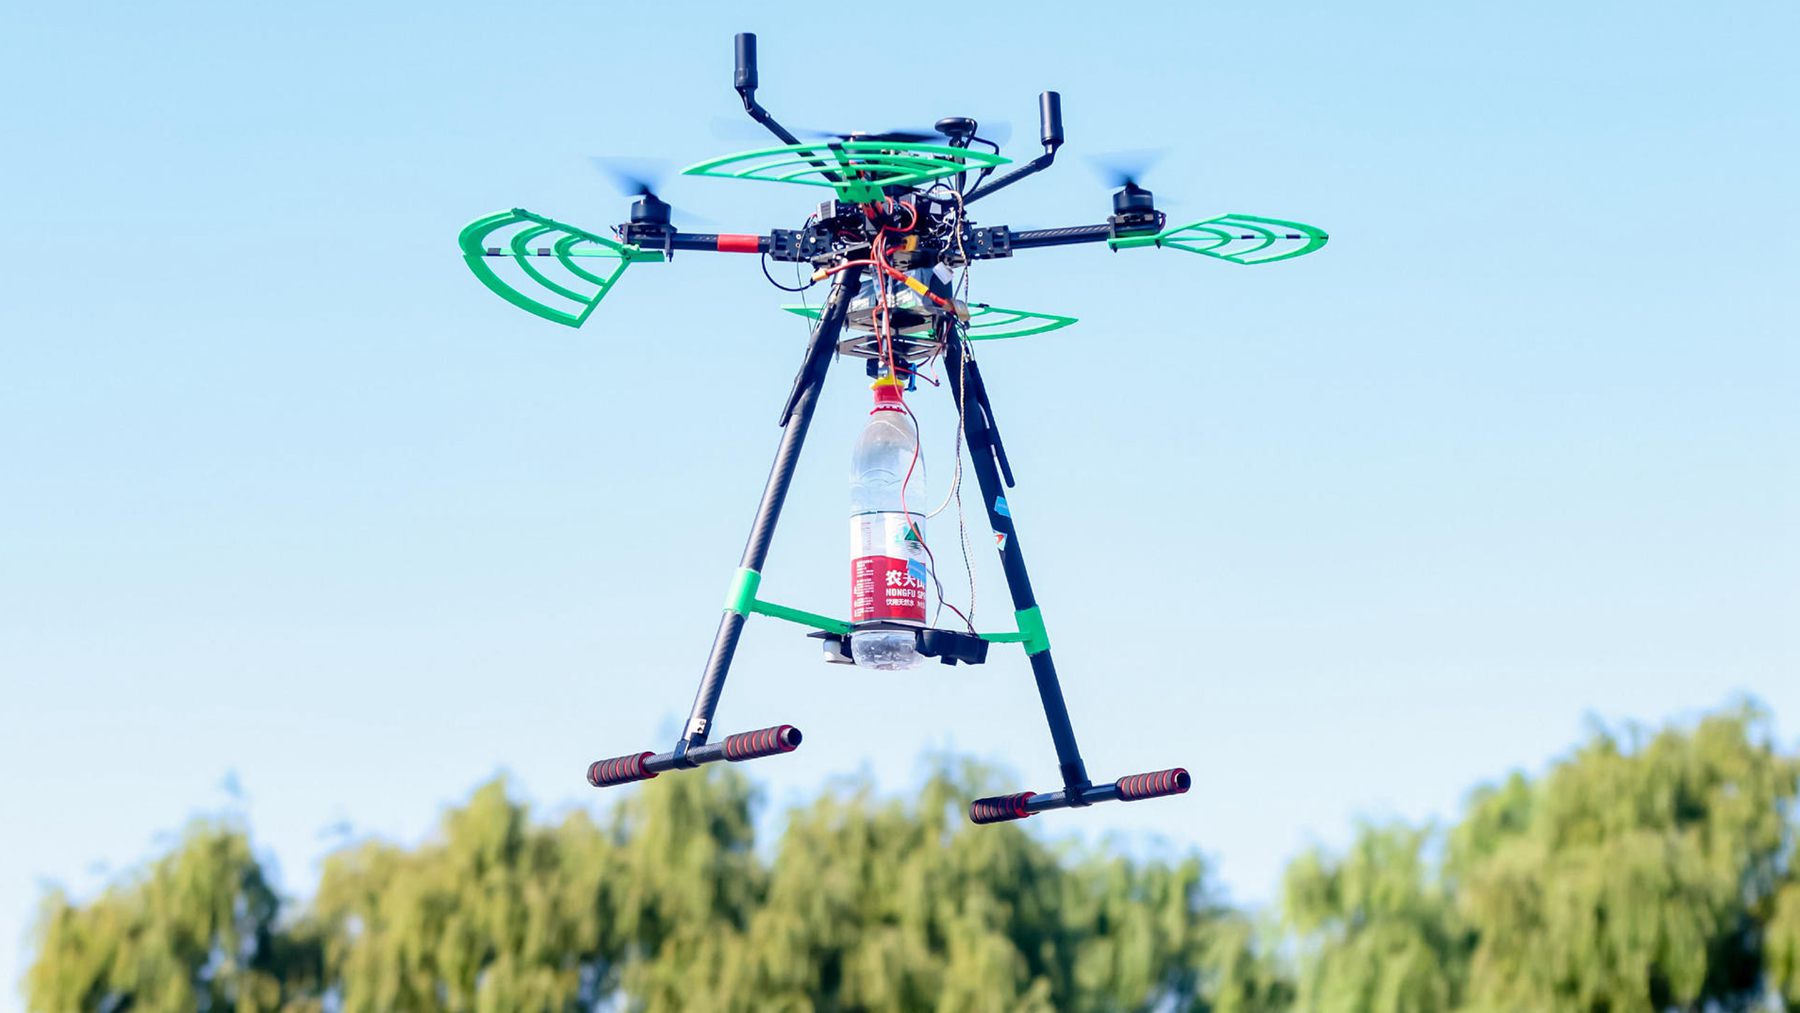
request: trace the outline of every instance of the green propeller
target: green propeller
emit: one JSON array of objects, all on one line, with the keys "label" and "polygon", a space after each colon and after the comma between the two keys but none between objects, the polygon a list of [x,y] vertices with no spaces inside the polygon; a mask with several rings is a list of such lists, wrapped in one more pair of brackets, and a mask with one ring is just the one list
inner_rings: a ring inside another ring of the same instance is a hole
[{"label": "green propeller", "polygon": [[[1077,323],[1077,318],[1066,316],[998,307],[983,303],[972,303],[968,305],[969,314],[967,336],[969,340],[995,340],[1033,335],[1059,329]],[[788,312],[815,320],[821,315],[821,308],[789,305],[781,307]]]},{"label": "green propeller", "polygon": [[[482,284],[512,304],[538,316],[572,327],[580,327],[632,262],[663,260],[662,252],[644,250],[517,208],[480,218],[462,229],[458,241],[466,263]],[[513,280],[500,276],[495,265],[511,261],[522,277]],[[554,278],[545,268],[555,270]]]},{"label": "green propeller", "polygon": [[1330,237],[1322,230],[1304,223],[1233,213],[1148,234],[1120,236],[1108,241],[1113,250],[1146,246],[1168,247],[1245,265],[1269,263],[1301,256],[1322,248]]},{"label": "green propeller", "polygon": [[853,139],[767,148],[725,156],[691,166],[682,171],[688,175],[764,180],[834,188],[842,200],[853,203],[865,203],[881,200],[887,186],[913,187],[944,176],[1008,164],[1011,160],[995,154],[936,144]]}]

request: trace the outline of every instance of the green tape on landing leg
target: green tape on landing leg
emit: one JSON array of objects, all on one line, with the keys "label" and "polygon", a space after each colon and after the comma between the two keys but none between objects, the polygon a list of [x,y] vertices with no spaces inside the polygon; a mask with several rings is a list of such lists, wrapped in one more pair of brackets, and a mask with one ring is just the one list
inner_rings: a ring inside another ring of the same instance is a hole
[{"label": "green tape on landing leg", "polygon": [[1039,607],[1033,606],[1032,608],[1015,612],[1016,622],[1019,628],[1018,632],[1004,633],[990,633],[978,634],[981,638],[993,643],[1020,643],[1030,656],[1050,649],[1046,630]]},{"label": "green tape on landing leg", "polygon": [[1028,655],[1033,655],[1048,650],[1050,646],[1040,607],[1034,606],[1028,609],[1017,611],[1015,615],[1020,632],[1025,635],[1023,645]]},{"label": "green tape on landing leg", "polygon": [[756,593],[760,584],[760,572],[747,568],[739,568],[735,573],[724,607],[728,611],[748,616],[754,610]]},{"label": "green tape on landing leg", "polygon": [[756,594],[759,588],[761,576],[759,572],[748,568],[739,568],[735,573],[724,606],[727,611],[746,616],[759,614],[836,634],[849,634],[853,628],[848,622],[794,608],[758,600]]}]

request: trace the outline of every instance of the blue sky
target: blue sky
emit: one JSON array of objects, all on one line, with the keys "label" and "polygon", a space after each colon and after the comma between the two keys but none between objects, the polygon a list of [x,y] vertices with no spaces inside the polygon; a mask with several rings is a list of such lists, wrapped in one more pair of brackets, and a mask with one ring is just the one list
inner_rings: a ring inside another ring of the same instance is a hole
[{"label": "blue sky", "polygon": [[[1587,714],[1660,723],[1753,693],[1800,736],[1797,359],[1796,10],[1792,4],[1423,4],[1141,5],[1130,23],[1078,3],[956,10],[833,32],[808,5],[114,4],[15,6],[0,16],[1,170],[13,235],[0,249],[0,822],[0,978],[21,974],[31,912],[44,882],[84,892],[156,852],[191,814],[242,809],[289,892],[304,896],[343,831],[418,840],[441,809],[499,770],[544,811],[607,804],[580,779],[591,758],[668,744],[686,708],[778,433],[773,424],[805,335],[748,258],[694,255],[634,271],[581,332],[529,318],[480,289],[454,255],[462,223],[515,204],[598,229],[626,210],[587,156],[657,154],[677,166],[746,146],[712,125],[740,113],[730,89],[730,34],[761,34],[763,101],[796,125],[876,128],[958,114],[1012,120],[1018,158],[1029,154],[1038,90],[1062,91],[1069,139],[1057,168],[982,205],[983,222],[1038,226],[1098,221],[1108,194],[1084,159],[1119,149],[1166,148],[1147,181],[1177,218],[1236,211],[1312,221],[1334,235],[1321,255],[1256,270],[1160,251],[1054,250],[978,268],[975,298],[1080,316],[1078,328],[981,351],[1019,483],[1012,498],[1085,752],[1097,777],[1185,763],[1196,783],[1185,799],[1042,817],[1044,833],[1123,834],[1204,850],[1237,900],[1271,898],[1284,861],[1311,840],[1341,841],[1356,816],[1450,817],[1473,784],[1546,763],[1578,738]],[[886,676],[822,665],[796,629],[758,620],[746,636],[718,720],[731,730],[791,721],[808,732],[801,753],[753,766],[777,811],[846,772],[904,792],[936,748],[973,752],[1048,790],[1056,773],[1023,658]],[[842,612],[847,459],[867,395],[852,368],[833,374],[762,587],[776,601]],[[763,184],[681,179],[665,195],[732,230],[793,225],[814,195]],[[947,479],[951,418],[943,398],[921,405],[936,489]],[[998,566],[984,553],[976,568],[980,625],[1005,623]]]}]

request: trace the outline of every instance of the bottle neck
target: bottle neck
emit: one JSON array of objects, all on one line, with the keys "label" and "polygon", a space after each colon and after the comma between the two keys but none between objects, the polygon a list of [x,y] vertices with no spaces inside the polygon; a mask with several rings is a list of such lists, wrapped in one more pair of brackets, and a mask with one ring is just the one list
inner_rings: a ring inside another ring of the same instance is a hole
[{"label": "bottle neck", "polygon": [[889,381],[878,382],[874,389],[874,403],[870,414],[886,411],[905,413],[906,409],[904,403],[901,388],[897,382]]}]

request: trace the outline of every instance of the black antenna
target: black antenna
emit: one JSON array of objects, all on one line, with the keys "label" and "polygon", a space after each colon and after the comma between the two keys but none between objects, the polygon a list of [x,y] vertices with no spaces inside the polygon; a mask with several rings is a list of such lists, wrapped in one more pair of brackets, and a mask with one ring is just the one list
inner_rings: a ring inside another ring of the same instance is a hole
[{"label": "black antenna", "polygon": [[756,36],[752,33],[740,33],[735,36],[735,64],[734,87],[743,97],[747,105],[753,101],[753,95],[758,86]]},{"label": "black antenna", "polygon": [[1064,141],[1059,92],[1045,91],[1040,96],[1040,128],[1041,142],[1047,151],[1053,153]]},{"label": "black antenna", "polygon": [[972,202],[1049,167],[1064,139],[1059,92],[1046,91],[1040,94],[1040,138],[1045,150],[1042,154],[976,188],[964,196],[965,203]]},{"label": "black antenna", "polygon": [[[742,99],[745,110],[753,119],[768,129],[786,145],[802,145],[798,138],[776,121],[770,113],[757,103],[755,94],[758,84],[756,35],[747,32],[737,34],[734,39],[734,88]],[[812,151],[803,152],[828,180],[838,181],[840,177],[823,162],[811,159]]]}]

